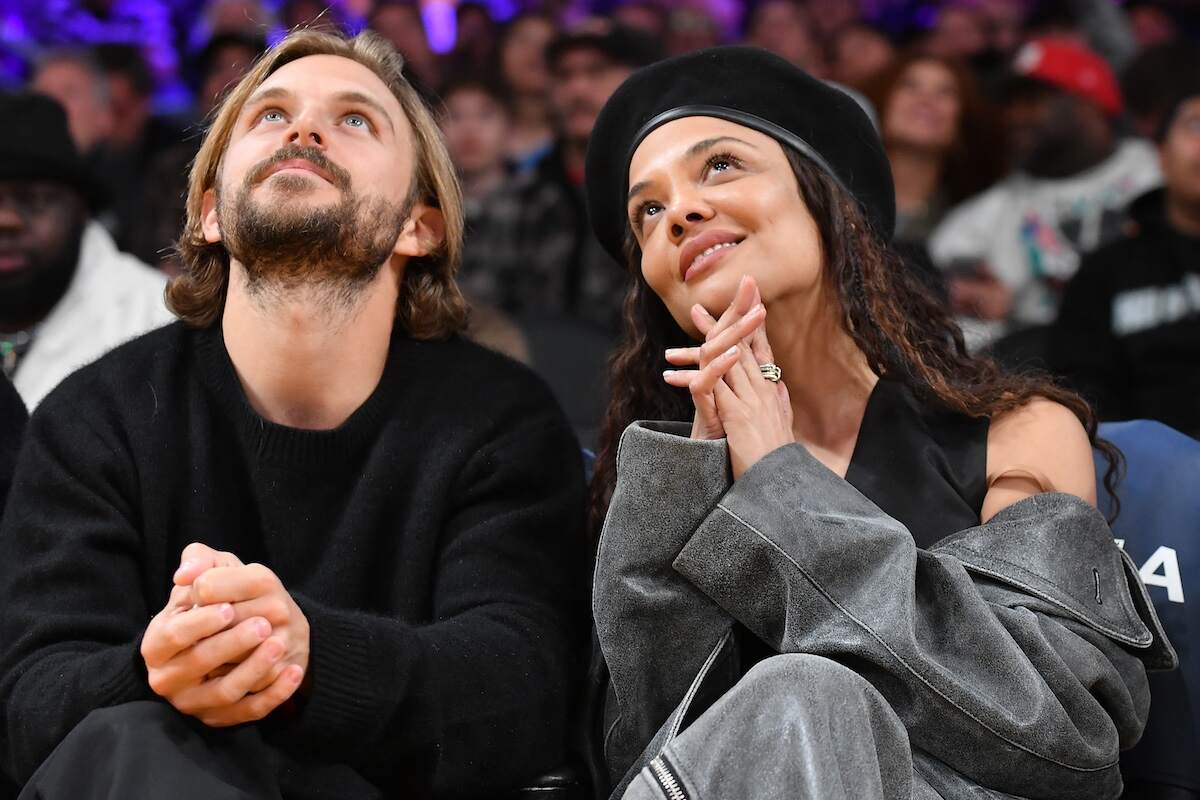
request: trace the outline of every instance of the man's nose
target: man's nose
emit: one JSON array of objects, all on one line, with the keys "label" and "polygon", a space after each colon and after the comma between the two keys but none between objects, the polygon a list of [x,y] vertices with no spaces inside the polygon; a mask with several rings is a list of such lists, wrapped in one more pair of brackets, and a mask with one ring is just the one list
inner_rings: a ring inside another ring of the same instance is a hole
[{"label": "man's nose", "polygon": [[325,136],[320,124],[313,114],[302,114],[297,117],[287,131],[287,140],[289,144],[296,144],[302,146],[310,146],[323,147]]}]

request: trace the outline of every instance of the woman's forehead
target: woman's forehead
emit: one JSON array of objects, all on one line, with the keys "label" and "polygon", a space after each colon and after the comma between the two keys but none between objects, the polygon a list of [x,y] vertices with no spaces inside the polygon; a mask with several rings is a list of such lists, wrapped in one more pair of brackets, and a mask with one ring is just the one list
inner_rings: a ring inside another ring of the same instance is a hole
[{"label": "woman's forehead", "polygon": [[666,167],[675,162],[686,160],[696,155],[700,146],[706,143],[731,142],[744,144],[752,148],[772,152],[780,149],[773,138],[756,130],[734,122],[714,117],[700,116],[689,116],[670,121],[660,126],[647,135],[637,147],[630,162],[629,175],[631,182],[636,182],[636,175],[648,171]]}]

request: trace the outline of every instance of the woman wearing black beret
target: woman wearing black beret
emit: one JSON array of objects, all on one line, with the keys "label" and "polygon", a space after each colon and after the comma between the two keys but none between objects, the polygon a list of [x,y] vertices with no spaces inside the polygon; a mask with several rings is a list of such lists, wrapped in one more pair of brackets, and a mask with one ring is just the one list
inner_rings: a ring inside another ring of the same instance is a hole
[{"label": "woman wearing black beret", "polygon": [[1138,740],[1149,709],[1146,668],[1172,668],[1176,660],[1134,569],[1097,511],[1092,455],[1096,421],[1084,401],[1043,379],[1003,373],[992,362],[969,355],[949,313],[887,249],[895,210],[889,165],[871,124],[852,99],[761,50],[718,47],[637,71],[613,96],[596,123],[586,169],[589,204],[597,236],[634,274],[594,489],[597,517],[604,517],[592,600],[598,637],[611,678],[601,734],[614,796],[633,798],[1116,798],[1122,791],[1117,752]]}]

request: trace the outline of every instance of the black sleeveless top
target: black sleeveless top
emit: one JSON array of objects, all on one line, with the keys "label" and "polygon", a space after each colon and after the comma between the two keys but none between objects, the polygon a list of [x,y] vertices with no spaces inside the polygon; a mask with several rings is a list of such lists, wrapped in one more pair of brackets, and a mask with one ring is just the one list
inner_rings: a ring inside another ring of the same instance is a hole
[{"label": "black sleeveless top", "polygon": [[919,548],[928,548],[950,534],[979,524],[986,489],[986,474],[988,418],[973,419],[953,412],[930,408],[919,402],[908,387],[898,381],[879,379],[870,396],[845,479],[880,508],[907,527]]}]

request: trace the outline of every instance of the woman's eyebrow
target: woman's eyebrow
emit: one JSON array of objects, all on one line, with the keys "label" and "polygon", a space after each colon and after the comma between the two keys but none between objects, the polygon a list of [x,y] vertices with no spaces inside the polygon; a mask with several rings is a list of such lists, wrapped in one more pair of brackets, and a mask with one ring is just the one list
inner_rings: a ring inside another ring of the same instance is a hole
[{"label": "woman's eyebrow", "polygon": [[[691,159],[702,153],[723,142],[735,142],[754,149],[758,149],[755,145],[733,136],[718,136],[695,143],[684,154],[684,159]],[[642,191],[650,185],[651,181],[642,181],[631,187],[627,196],[627,203]]]},{"label": "woman's eyebrow", "polygon": [[750,143],[732,136],[720,136],[701,141],[694,144],[689,148],[685,155],[686,158],[692,158],[710,149],[716,145],[726,141],[735,142],[752,148],[757,149],[754,145]]}]

